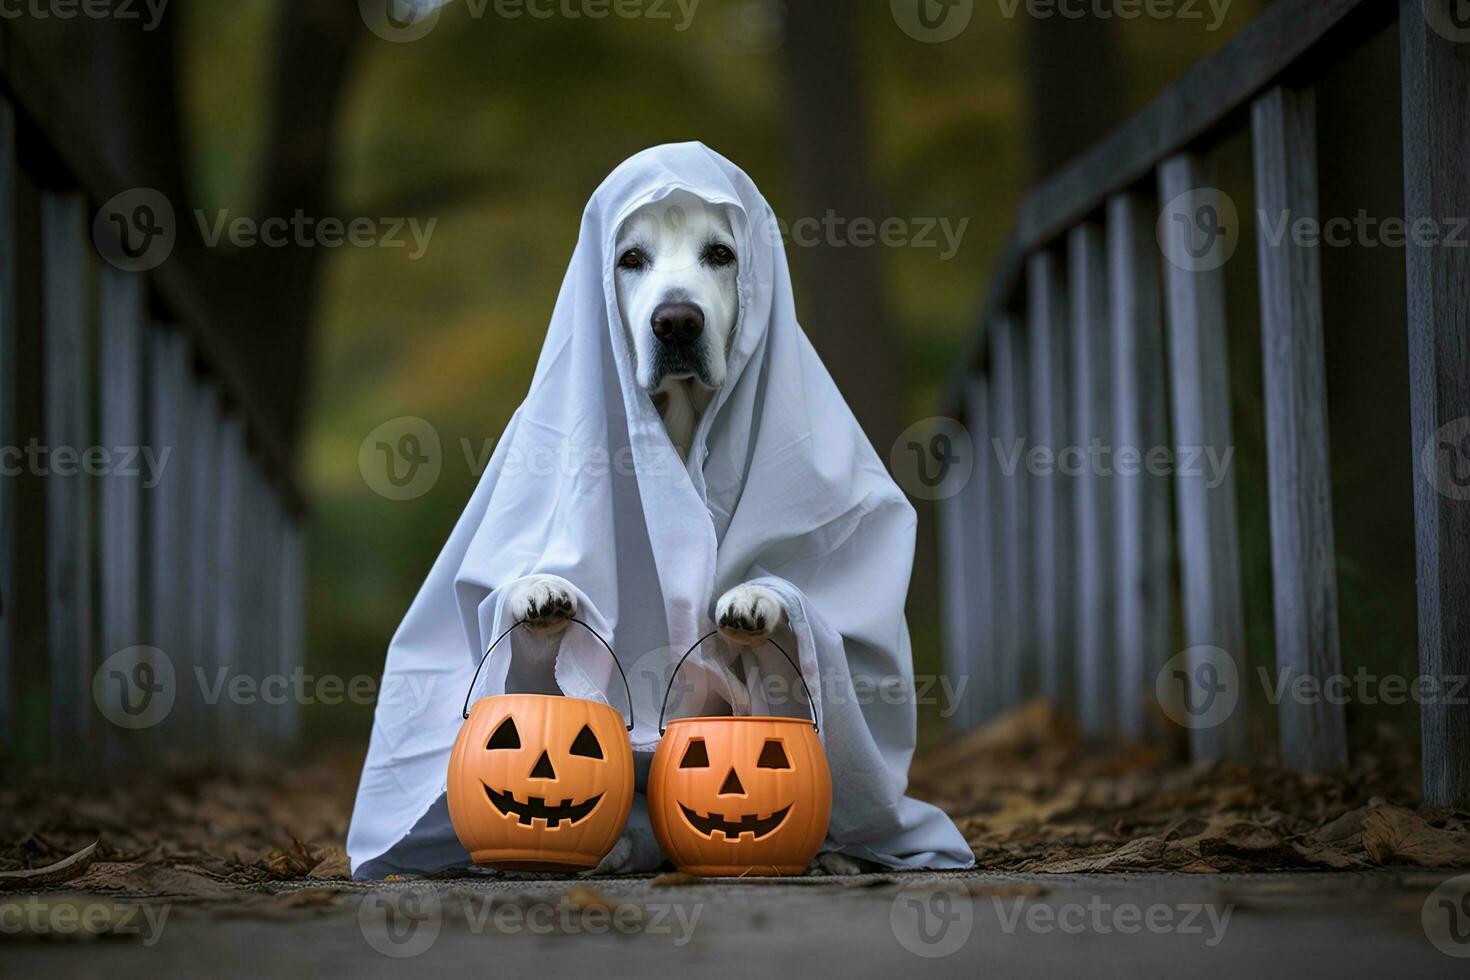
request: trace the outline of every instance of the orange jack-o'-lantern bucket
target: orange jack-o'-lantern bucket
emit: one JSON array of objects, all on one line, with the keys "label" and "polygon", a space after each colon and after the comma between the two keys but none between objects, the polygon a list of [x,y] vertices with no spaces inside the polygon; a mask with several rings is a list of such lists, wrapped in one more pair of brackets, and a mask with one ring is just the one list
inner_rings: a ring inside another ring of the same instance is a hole
[{"label": "orange jack-o'-lantern bucket", "polygon": [[[471,709],[467,692],[462,726],[451,753],[447,781],[448,810],[457,836],[476,864],[504,869],[554,871],[589,869],[599,863],[623,833],[635,789],[632,753],[627,734],[634,727],[631,717],[625,727],[622,715],[606,703],[555,695],[509,694],[480,698]],[[631,716],[632,701],[626,677],[607,641],[580,620],[574,619],[606,648],[623,679]],[[503,632],[488,648],[471,682],[470,693],[494,648],[522,622]]]},{"label": "orange jack-o'-lantern bucket", "polygon": [[[830,816],[832,787],[828,763],[819,736],[814,706],[810,719],[766,716],[718,716],[675,719],[664,726],[664,715],[673,681],[672,675],[661,709],[659,727],[662,738],[653,758],[647,789],[651,824],[660,845],[681,872],[711,876],[783,875],[803,873],[825,839]],[[675,674],[699,645],[716,634],[710,633],[695,643],[676,665]],[[800,675],[800,667],[773,639],[773,644]]]}]

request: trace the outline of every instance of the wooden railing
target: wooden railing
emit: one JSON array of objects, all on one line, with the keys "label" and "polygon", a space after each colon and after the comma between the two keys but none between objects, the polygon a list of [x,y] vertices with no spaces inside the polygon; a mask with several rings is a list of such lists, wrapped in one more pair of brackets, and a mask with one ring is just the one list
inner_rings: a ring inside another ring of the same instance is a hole
[{"label": "wooden railing", "polygon": [[0,478],[0,766],[60,764],[69,772],[124,771],[174,757],[238,756],[273,751],[294,738],[299,713],[286,685],[261,683],[290,675],[302,663],[303,595],[302,511],[283,434],[267,422],[267,394],[247,385],[195,273],[210,258],[183,235],[164,263],[143,273],[108,260],[93,225],[104,203],[138,183],[113,170],[61,90],[6,32],[0,59],[0,445],[5,469]]},{"label": "wooden railing", "polygon": [[[1073,713],[1088,735],[1163,739],[1162,720],[1207,707],[1231,670],[1245,684],[1245,635],[1234,479],[1212,482],[1198,475],[1086,475],[1068,481],[1002,469],[990,447],[1023,438],[1039,446],[1210,447],[1223,451],[1232,444],[1224,271],[1218,264],[1190,260],[1221,227],[1209,195],[1215,149],[1223,138],[1247,126],[1253,150],[1255,207],[1264,213],[1318,219],[1315,85],[1350,51],[1399,22],[1406,226],[1470,217],[1470,24],[1455,21],[1455,0],[1277,0],[1233,41],[1168,89],[1147,108],[1028,195],[992,281],[976,333],[949,390],[946,413],[965,421],[975,443],[975,476],[942,509],[947,669],[972,678],[959,721],[972,725],[1038,693]],[[1342,673],[1327,431],[1320,257],[1318,247],[1260,230],[1258,248],[1276,668],[1322,681]],[[1470,417],[1470,250],[1414,244],[1406,244],[1411,417],[1401,424],[1413,443],[1418,566],[1419,663],[1403,669],[1453,685],[1470,674],[1470,502],[1416,471],[1433,434]],[[1470,803],[1470,711],[1462,698],[1429,698],[1421,707],[1425,799],[1437,804]],[[1339,768],[1349,758],[1343,708],[1331,698],[1286,698],[1277,707],[1282,759],[1291,768]],[[1183,723],[1194,759],[1241,759],[1247,751],[1247,709]],[[1174,650],[1169,626],[1177,593],[1184,644]],[[1162,211],[1183,201],[1189,210],[1161,223]],[[1185,704],[1160,705],[1160,693]]]}]

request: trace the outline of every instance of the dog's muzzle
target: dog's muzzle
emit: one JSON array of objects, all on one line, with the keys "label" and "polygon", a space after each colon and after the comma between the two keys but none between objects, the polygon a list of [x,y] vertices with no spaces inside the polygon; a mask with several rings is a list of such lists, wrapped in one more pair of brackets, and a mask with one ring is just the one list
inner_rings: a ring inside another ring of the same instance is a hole
[{"label": "dog's muzzle", "polygon": [[706,345],[703,339],[705,322],[704,314],[698,305],[688,302],[661,303],[652,313],[650,326],[657,342],[653,352],[654,357],[652,385],[655,389],[669,376],[693,376],[706,384],[710,384],[709,370]]}]

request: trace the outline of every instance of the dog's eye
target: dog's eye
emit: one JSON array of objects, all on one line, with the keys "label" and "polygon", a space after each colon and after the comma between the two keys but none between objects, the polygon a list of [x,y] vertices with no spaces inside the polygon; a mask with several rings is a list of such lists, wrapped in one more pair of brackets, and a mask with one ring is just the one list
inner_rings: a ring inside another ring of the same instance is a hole
[{"label": "dog's eye", "polygon": [[646,263],[646,257],[640,248],[631,248],[622,253],[618,260],[618,266],[627,269],[640,269],[644,267]]},{"label": "dog's eye", "polygon": [[714,266],[725,266],[734,262],[736,258],[735,254],[731,248],[721,243],[714,243],[706,247],[702,257],[707,264]]}]

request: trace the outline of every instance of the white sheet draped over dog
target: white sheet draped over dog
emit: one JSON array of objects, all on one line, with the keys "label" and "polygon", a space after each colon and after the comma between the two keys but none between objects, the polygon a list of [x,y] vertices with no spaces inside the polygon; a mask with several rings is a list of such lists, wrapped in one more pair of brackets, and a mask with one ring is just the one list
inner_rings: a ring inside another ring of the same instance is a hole
[{"label": "white sheet draped over dog", "polygon": [[[529,392],[511,419],[478,486],[389,646],[384,680],[348,839],[354,873],[362,878],[469,864],[451,828],[444,799],[447,763],[470,679],[488,642],[511,624],[504,600],[513,582],[538,572],[565,577],[578,590],[579,616],[610,640],[633,685],[634,749],[647,753],[657,744],[659,700],[675,659],[712,627],[713,604],[724,591],[750,580],[778,592],[789,611],[790,627],[779,634],[807,678],[835,785],[828,848],[899,867],[964,867],[973,860],[963,838],[939,809],[904,796],[916,729],[909,638],[903,612],[914,549],[916,514],[887,473],[797,322],[788,267],[771,208],[744,172],[700,143],[685,143],[644,150],[618,167],[595,192],[587,207]],[[700,420],[686,464],[678,455],[648,394],[638,387],[614,287],[615,235],[626,216],[679,188],[727,210],[737,243],[740,310],[726,382]],[[790,668],[771,647],[737,650],[716,637],[686,664],[668,714],[807,712]],[[621,681],[597,641],[573,624],[562,637],[542,641],[518,629],[485,667],[475,697],[510,691],[556,691],[627,707]],[[624,843],[604,863],[604,870],[636,870],[656,862],[641,796]]]}]

